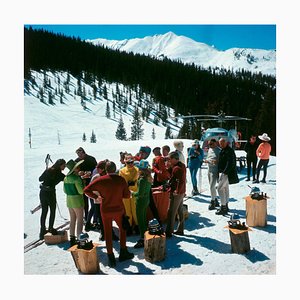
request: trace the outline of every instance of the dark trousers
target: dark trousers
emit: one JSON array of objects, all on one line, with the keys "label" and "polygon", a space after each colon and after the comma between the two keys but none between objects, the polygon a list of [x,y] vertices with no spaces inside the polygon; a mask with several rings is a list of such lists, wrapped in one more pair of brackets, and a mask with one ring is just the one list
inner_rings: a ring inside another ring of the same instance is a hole
[{"label": "dark trousers", "polygon": [[93,219],[93,223],[98,223],[101,221],[98,219],[102,218],[100,216],[100,206],[99,204],[95,204],[93,199],[89,198],[90,200],[90,209],[88,213],[87,219],[87,223],[91,223],[92,217]]},{"label": "dark trousers", "polygon": [[46,191],[40,190],[40,200],[42,211],[40,221],[41,231],[44,231],[46,227],[46,219],[48,212],[49,207],[50,209],[49,225],[48,230],[53,229],[54,221],[55,221],[56,203],[56,194],[55,190],[51,191]]},{"label": "dark trousers", "polygon": [[269,161],[269,159],[263,160],[265,159],[260,159],[257,167],[257,178],[255,179],[259,180],[259,176],[261,168],[263,168],[263,180],[266,180],[267,172],[267,168]]},{"label": "dark trousers", "polygon": [[247,163],[247,177],[250,181],[251,168],[252,166],[252,172],[253,180],[255,180],[256,172],[257,158],[248,158],[246,159]]},{"label": "dark trousers", "polygon": [[85,194],[83,195],[84,201],[84,218],[86,222],[88,218],[89,208],[89,200],[87,199],[89,199]]}]

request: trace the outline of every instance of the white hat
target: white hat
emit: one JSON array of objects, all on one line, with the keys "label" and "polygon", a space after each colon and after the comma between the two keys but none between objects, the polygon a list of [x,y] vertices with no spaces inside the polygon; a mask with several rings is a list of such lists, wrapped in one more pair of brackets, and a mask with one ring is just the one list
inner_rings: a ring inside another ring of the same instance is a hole
[{"label": "white hat", "polygon": [[260,140],[266,141],[270,141],[271,140],[270,136],[269,138],[267,133],[263,133],[263,134],[258,136]]}]

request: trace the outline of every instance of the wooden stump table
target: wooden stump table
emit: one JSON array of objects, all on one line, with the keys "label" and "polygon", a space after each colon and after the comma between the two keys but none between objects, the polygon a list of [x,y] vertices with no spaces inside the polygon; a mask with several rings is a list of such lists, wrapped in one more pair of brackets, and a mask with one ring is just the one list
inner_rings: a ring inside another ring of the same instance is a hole
[{"label": "wooden stump table", "polygon": [[54,235],[49,232],[44,235],[44,240],[47,245],[51,245],[58,244],[68,241],[68,233],[65,229],[64,231],[58,231],[57,234]]},{"label": "wooden stump table", "polygon": [[231,245],[231,249],[233,253],[237,253],[240,254],[248,252],[250,249],[250,244],[248,232],[252,230],[248,227],[248,229],[244,230],[237,229],[231,228],[228,226],[224,227],[229,229]]},{"label": "wooden stump table", "polygon": [[93,248],[90,250],[78,249],[78,247],[76,244],[67,250],[70,251],[74,261],[76,268],[81,272],[87,274],[94,274],[99,273],[100,268],[96,249],[98,245],[99,244],[93,243]]},{"label": "wooden stump table", "polygon": [[153,235],[149,234],[149,231],[146,231],[144,235],[144,252],[145,260],[152,263],[154,262],[161,261],[165,259],[166,251],[166,238],[165,234],[161,235]]},{"label": "wooden stump table", "polygon": [[251,198],[251,196],[248,196],[244,198],[246,201],[246,223],[248,226],[257,227],[263,227],[267,225],[267,198],[265,198],[261,200],[256,200]]}]

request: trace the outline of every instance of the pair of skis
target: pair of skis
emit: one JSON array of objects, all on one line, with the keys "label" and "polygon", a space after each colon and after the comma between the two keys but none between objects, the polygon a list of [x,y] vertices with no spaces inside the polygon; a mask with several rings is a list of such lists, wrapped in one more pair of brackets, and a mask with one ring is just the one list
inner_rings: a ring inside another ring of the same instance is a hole
[{"label": "pair of skis", "polygon": [[[38,239],[36,240],[35,240],[29,243],[24,246],[24,253],[25,253],[43,244],[44,243],[44,239]],[[64,229],[65,230],[69,229],[69,227],[70,221],[68,221],[64,223],[57,227],[56,230]]]}]

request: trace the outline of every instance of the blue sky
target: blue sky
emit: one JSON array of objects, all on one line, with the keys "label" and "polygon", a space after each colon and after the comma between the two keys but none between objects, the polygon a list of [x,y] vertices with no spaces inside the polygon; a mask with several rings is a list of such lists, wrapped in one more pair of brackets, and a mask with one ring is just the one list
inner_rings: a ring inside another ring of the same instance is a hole
[{"label": "blue sky", "polygon": [[[48,31],[56,33],[62,33],[68,36],[72,36],[79,37],[83,40],[101,38],[119,40],[136,38],[140,38],[157,34],[162,34],[171,31],[178,35],[183,35],[191,38],[196,41],[205,43],[211,46],[215,46],[218,50],[224,50],[235,47],[244,48],[271,49],[276,49],[276,25],[256,25],[252,24],[246,25],[186,25],[131,25],[127,24],[107,25],[70,25],[65,24],[61,25],[29,25],[35,28],[43,28]],[[25,26],[30,26],[26,24]]]}]

